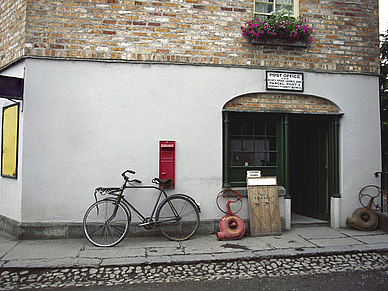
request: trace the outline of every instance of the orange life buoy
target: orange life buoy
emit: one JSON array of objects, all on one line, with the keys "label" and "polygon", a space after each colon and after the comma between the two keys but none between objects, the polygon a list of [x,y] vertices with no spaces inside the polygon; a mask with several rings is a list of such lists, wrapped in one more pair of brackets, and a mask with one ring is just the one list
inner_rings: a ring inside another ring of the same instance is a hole
[{"label": "orange life buoy", "polygon": [[354,212],[352,216],[347,218],[346,222],[348,225],[361,230],[373,230],[377,227],[378,223],[378,217],[376,213],[372,211],[365,208],[359,208],[354,211]]},{"label": "orange life buoy", "polygon": [[245,233],[245,225],[244,221],[239,217],[240,216],[227,214],[220,221],[219,225],[220,231],[217,235],[219,240],[238,239],[242,237]]}]

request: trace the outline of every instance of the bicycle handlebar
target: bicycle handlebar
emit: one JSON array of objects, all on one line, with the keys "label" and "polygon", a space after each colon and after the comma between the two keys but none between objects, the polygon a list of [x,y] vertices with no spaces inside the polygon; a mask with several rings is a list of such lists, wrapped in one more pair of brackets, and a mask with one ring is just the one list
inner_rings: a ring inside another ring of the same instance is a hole
[{"label": "bicycle handlebar", "polygon": [[131,170],[127,170],[125,171],[121,174],[123,178],[127,176],[125,175],[126,173],[135,174],[135,171]]},{"label": "bicycle handlebar", "polygon": [[388,172],[376,172],[374,173],[375,177],[378,177],[379,173],[380,175],[384,174],[388,174]]},{"label": "bicycle handlebar", "polygon": [[131,180],[129,181],[129,177],[126,176],[126,173],[135,174],[135,171],[131,170],[127,170],[125,171],[121,174],[124,180],[128,182],[133,182],[142,183],[140,180],[136,179]]}]

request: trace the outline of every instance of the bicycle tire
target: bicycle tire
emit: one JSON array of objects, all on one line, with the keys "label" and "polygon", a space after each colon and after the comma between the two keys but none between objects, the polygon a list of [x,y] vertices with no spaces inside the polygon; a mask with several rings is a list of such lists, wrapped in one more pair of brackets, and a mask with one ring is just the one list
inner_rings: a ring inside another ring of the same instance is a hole
[{"label": "bicycle tire", "polygon": [[84,215],[83,226],[84,233],[87,239],[94,245],[100,247],[108,247],[113,246],[121,242],[128,232],[130,223],[130,216],[125,206],[120,203],[117,209],[117,213],[113,216],[117,203],[115,199],[111,199],[107,199],[101,200],[91,205]]},{"label": "bicycle tire", "polygon": [[[158,224],[158,229],[164,236],[170,240],[177,241],[181,241],[186,240],[193,236],[197,230],[199,225],[199,212],[198,208],[191,199],[181,196],[170,196],[163,201],[159,206],[156,215],[156,220]],[[179,218],[174,214],[175,211]]]}]

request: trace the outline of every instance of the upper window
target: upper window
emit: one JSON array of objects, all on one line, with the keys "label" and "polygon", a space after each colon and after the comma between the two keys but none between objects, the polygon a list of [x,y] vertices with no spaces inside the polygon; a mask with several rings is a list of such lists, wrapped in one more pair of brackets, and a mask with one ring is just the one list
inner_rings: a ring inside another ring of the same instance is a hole
[{"label": "upper window", "polygon": [[298,16],[299,14],[299,0],[255,0],[255,15],[267,16],[273,13],[281,10],[285,10],[289,11],[291,15]]}]

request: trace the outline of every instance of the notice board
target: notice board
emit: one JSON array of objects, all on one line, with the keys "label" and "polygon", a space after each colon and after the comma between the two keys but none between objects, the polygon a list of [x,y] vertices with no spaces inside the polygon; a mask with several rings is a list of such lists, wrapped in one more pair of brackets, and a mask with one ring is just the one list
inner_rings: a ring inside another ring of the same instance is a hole
[{"label": "notice board", "polygon": [[251,236],[277,235],[281,235],[281,223],[280,218],[278,197],[276,177],[263,177],[259,178],[247,178],[247,188],[249,208],[250,226]]}]

